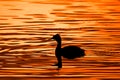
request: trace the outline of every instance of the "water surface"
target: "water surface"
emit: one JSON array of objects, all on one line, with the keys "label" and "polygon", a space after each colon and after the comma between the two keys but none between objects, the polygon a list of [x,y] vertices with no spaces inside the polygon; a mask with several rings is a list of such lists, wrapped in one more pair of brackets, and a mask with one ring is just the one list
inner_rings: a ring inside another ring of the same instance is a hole
[{"label": "water surface", "polygon": [[[67,0],[63,1],[59,0],[52,1],[54,0],[0,0],[0,57],[0,79],[6,80],[10,79],[11,80],[19,79],[20,80],[37,80],[41,79],[46,80],[88,80],[86,79],[95,80],[120,80],[120,51],[119,44],[120,46],[120,26],[119,28],[120,22],[120,4],[119,0],[102,0],[98,1],[94,0]],[[58,74],[56,67],[50,66],[56,62],[56,59],[54,54],[54,50],[56,46],[56,41],[51,41],[45,40],[53,37],[51,36],[57,33],[61,34],[62,40],[62,47],[69,45],[75,45],[80,47],[86,50],[86,56],[83,58],[72,60],[68,60],[63,58],[63,67]]]}]

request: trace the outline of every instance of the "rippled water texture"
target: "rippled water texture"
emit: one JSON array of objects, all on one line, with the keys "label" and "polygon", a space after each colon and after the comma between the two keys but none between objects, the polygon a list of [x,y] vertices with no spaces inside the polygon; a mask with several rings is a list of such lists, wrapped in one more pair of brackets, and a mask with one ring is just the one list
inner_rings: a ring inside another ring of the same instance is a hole
[{"label": "rippled water texture", "polygon": [[[61,0],[0,0],[0,80],[57,80],[112,80],[120,80],[120,1],[118,0]],[[58,74],[56,67],[50,66],[56,62],[56,59],[54,54],[54,50],[56,46],[56,42],[54,41],[46,40],[51,38],[56,32],[60,34],[62,38],[62,46],[71,45],[75,45],[85,49],[87,55],[83,58],[72,60],[63,59],[63,67]]]}]

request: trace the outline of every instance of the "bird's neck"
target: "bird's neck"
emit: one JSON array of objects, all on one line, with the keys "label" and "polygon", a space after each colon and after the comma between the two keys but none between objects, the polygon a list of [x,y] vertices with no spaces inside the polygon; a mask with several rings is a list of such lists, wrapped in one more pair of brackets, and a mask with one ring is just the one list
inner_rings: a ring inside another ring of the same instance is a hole
[{"label": "bird's neck", "polygon": [[57,45],[56,49],[61,49],[61,41],[57,41]]},{"label": "bird's neck", "polygon": [[55,53],[58,63],[57,62],[58,68],[62,68],[62,64],[61,53],[61,40],[60,40],[58,41],[57,42],[57,46],[55,52]]}]

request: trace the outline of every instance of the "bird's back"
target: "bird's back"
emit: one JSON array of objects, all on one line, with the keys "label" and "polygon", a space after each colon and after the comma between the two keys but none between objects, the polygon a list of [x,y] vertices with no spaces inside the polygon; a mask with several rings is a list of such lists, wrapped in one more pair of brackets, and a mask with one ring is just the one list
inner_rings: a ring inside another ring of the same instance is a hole
[{"label": "bird's back", "polygon": [[70,59],[72,59],[85,56],[84,50],[76,46],[65,46],[67,47],[63,47],[61,50],[61,53],[63,57]]}]

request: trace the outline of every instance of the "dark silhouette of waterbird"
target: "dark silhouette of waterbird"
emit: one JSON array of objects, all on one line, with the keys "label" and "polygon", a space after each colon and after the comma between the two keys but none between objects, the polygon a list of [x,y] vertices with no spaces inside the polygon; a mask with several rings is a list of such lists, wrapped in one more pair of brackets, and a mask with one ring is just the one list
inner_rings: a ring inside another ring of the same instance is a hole
[{"label": "dark silhouette of waterbird", "polygon": [[51,39],[55,40],[57,42],[57,46],[55,50],[55,55],[57,59],[58,62],[53,66],[58,66],[58,69],[61,69],[62,67],[62,57],[61,59],[62,55],[64,58],[70,59],[74,59],[80,57],[84,57],[85,55],[85,50],[80,48],[77,46],[71,46],[73,45],[69,46],[66,46],[62,48],[61,47],[61,38],[59,34],[55,34],[57,35],[53,35],[53,37]]}]

